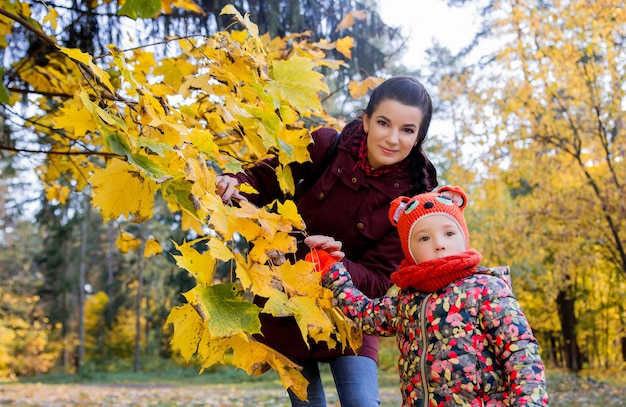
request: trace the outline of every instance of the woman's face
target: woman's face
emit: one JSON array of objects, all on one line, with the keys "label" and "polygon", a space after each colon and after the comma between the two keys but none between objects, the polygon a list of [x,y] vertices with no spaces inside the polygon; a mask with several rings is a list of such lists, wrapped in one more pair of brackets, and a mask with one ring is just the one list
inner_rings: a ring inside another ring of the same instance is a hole
[{"label": "woman's face", "polygon": [[424,113],[417,107],[402,104],[396,100],[386,99],[379,103],[371,117],[365,114],[363,118],[364,130],[368,133],[367,140],[369,165],[374,169],[398,163],[407,157],[417,142],[418,133]]}]

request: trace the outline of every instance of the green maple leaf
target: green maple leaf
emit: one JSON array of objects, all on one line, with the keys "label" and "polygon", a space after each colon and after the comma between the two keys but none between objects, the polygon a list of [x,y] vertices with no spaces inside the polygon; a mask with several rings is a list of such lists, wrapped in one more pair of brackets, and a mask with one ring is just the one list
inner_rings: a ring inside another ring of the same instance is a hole
[{"label": "green maple leaf", "polygon": [[[3,80],[0,80],[0,103],[6,104],[8,105],[10,101],[9,93],[8,91],[4,85]],[[5,69],[4,68],[0,68],[0,78],[4,78],[5,73]]]},{"label": "green maple leaf", "polygon": [[261,308],[242,298],[243,290],[241,284],[231,283],[206,287],[198,286],[195,289],[198,294],[199,300],[205,309],[206,313],[208,328],[212,338],[228,337],[238,332],[244,332],[249,334],[260,333],[261,326],[258,314],[261,310]]},{"label": "green maple leaf", "polygon": [[155,17],[161,8],[161,0],[127,0],[117,13],[121,15],[127,16],[133,19],[140,18],[150,18]]}]

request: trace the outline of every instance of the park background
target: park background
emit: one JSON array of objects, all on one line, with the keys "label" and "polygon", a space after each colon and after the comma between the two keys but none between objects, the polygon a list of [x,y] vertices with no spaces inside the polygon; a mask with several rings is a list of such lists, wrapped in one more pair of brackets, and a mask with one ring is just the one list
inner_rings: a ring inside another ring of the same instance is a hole
[{"label": "park background", "polygon": [[[559,373],[565,388],[585,388],[584,384],[619,380],[626,364],[625,277],[624,133],[626,12],[620,1],[457,1],[433,2],[450,11],[436,18],[414,2],[394,2],[395,13],[378,1],[279,1],[147,3],[78,2],[42,5],[38,3],[3,1],[0,10],[2,68],[0,156],[0,296],[0,375],[11,383],[71,376],[80,381],[128,372],[150,378],[150,372],[201,370],[243,382],[229,355],[241,345],[225,345],[225,369],[210,364],[202,352],[172,348],[173,323],[166,323],[173,309],[189,304],[188,292],[232,281],[233,265],[240,260],[220,252],[214,238],[219,237],[233,253],[246,253],[249,238],[216,232],[214,200],[185,202],[182,185],[211,189],[196,179],[174,184],[190,167],[174,168],[167,137],[153,135],[201,129],[200,136],[185,140],[208,165],[192,169],[209,173],[240,167],[285,149],[280,163],[300,160],[294,139],[271,140],[271,129],[310,129],[326,124],[340,127],[367,101],[367,91],[383,78],[397,74],[415,75],[432,91],[436,109],[426,145],[438,169],[441,183],[462,184],[472,198],[467,215],[473,245],[484,254],[484,265],[511,265],[514,289],[539,340],[549,373]],[[225,76],[211,79],[228,83],[240,74],[238,63],[273,68],[257,77],[238,77],[247,87],[233,85],[220,101],[188,77],[202,78],[221,60],[206,51],[224,47],[233,64],[216,66]],[[124,176],[93,177],[112,162],[143,179],[135,186],[151,207],[149,211],[131,199],[112,205],[118,195],[98,195]],[[316,96],[307,100],[270,84],[278,70],[269,59],[288,63],[296,58],[303,78],[300,90]],[[255,94],[259,87],[274,94],[282,110],[279,118],[268,118],[267,100]],[[210,258],[210,279],[190,265],[197,254]],[[381,370],[394,372],[394,348],[386,342]],[[440,40],[425,27],[448,26],[449,38]],[[185,43],[204,40],[204,53],[196,54]],[[219,15],[230,2],[241,15],[238,23],[232,14]],[[257,214],[249,218],[260,224],[268,218]],[[212,145],[201,145],[202,137],[214,137]],[[292,110],[283,107],[292,99],[299,104]],[[246,44],[242,32],[257,42]],[[247,53],[236,53],[239,43]],[[287,210],[278,215],[292,219]]]}]

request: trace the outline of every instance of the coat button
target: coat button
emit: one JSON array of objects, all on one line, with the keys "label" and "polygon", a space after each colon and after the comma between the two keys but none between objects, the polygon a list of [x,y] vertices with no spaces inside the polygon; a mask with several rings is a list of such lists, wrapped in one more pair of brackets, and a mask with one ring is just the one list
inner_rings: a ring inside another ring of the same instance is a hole
[{"label": "coat button", "polygon": [[354,176],[351,180],[351,181],[353,184],[357,183],[358,179],[355,177]]},{"label": "coat button", "polygon": [[325,195],[324,192],[320,192],[318,195],[319,200],[320,199],[323,199]]},{"label": "coat button", "polygon": [[342,169],[343,168],[339,168],[338,167],[337,172],[341,174],[343,172]]},{"label": "coat button", "polygon": [[359,222],[356,226],[357,230],[362,230],[364,227],[363,223]]},{"label": "coat button", "polygon": [[394,186],[396,189],[399,188],[400,184],[399,186],[399,183],[396,182],[394,185]]}]

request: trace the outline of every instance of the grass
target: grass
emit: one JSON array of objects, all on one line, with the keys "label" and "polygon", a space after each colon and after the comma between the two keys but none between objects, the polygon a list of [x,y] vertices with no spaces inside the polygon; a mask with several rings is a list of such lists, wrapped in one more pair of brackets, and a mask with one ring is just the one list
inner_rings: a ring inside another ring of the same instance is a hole
[{"label": "grass", "polygon": [[[280,380],[275,372],[270,371],[258,377],[251,377],[241,370],[226,366],[213,367],[200,374],[196,366],[183,366],[170,361],[159,360],[145,363],[145,369],[139,372],[133,372],[130,365],[107,366],[108,373],[102,373],[102,366],[87,364],[79,374],[67,374],[55,372],[35,377],[19,379],[18,384],[69,385],[75,384],[86,385],[116,385],[145,387],[158,386],[188,388],[236,388],[241,397],[250,397],[250,394],[272,391],[274,395],[282,394],[280,401],[270,405],[285,405],[286,401]],[[626,406],[626,372],[622,370],[611,371],[607,370],[599,371],[585,370],[577,374],[563,370],[548,368],[548,386],[552,407],[573,407],[584,406],[621,407]],[[393,402],[387,401],[384,406],[397,405],[398,379],[395,365],[397,356],[394,342],[386,340],[381,344],[379,377],[380,390],[396,396]],[[321,364],[321,369],[330,404],[337,405],[332,378],[328,364]],[[171,404],[153,404],[157,405],[173,405]]]}]

